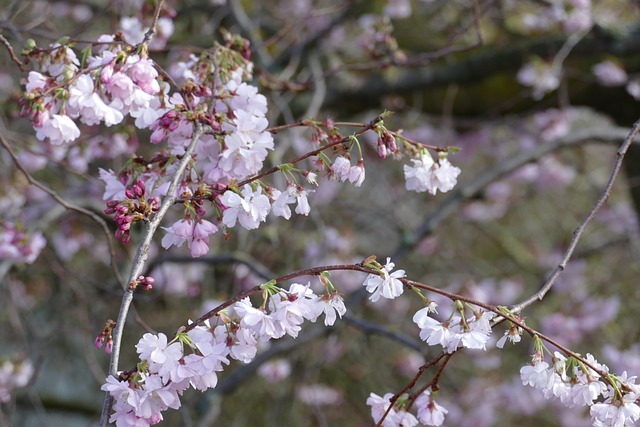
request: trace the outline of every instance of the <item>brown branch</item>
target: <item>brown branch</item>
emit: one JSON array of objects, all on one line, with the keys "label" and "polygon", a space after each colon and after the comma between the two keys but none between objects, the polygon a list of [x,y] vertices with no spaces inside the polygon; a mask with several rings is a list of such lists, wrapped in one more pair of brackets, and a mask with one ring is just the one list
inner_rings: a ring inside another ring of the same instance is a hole
[{"label": "brown branch", "polygon": [[[389,406],[383,415],[374,427],[381,427],[386,418],[399,398],[414,387],[419,379],[427,369],[438,364],[442,359],[446,357],[445,361],[436,374],[433,380],[422,389],[422,391],[428,387],[436,381],[436,376],[438,379],[449,359],[456,353],[448,354],[442,351],[442,353],[419,368],[416,374],[408,384],[391,398]],[[412,400],[407,407],[407,411],[409,411],[414,402]],[[419,392],[415,397],[420,394]]]},{"label": "brown branch", "polygon": [[25,66],[24,65],[17,57],[11,45],[5,37],[1,34],[0,35],[0,43],[2,43],[6,48],[13,62],[19,67],[20,71],[25,72],[26,70]]},{"label": "brown branch", "polygon": [[157,3],[152,20],[150,27],[145,34],[143,40],[140,44],[140,46],[144,46],[145,49],[150,40],[154,36],[157,31],[157,24],[159,17],[164,1],[165,0],[159,0]]}]

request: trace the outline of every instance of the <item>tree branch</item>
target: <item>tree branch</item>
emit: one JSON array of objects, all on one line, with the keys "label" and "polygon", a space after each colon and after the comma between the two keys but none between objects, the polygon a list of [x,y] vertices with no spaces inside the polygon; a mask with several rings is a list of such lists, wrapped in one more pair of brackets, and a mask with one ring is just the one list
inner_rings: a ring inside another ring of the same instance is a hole
[{"label": "tree branch", "polygon": [[539,291],[526,300],[512,307],[511,312],[518,313],[536,301],[542,300],[545,295],[551,288],[559,276],[565,269],[587,225],[593,218],[597,212],[604,204],[608,198],[621,168],[626,152],[640,131],[640,119],[634,125],[629,133],[616,153],[616,159],[609,179],[603,191],[587,215],[574,231],[573,236],[560,262],[554,270],[549,276]]}]

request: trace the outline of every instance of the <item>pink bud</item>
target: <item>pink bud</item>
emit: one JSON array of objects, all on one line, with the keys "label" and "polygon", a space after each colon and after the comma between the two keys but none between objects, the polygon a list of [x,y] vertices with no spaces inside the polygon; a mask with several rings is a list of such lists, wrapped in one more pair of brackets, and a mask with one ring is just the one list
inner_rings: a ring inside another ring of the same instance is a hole
[{"label": "pink bud", "polygon": [[205,86],[203,86],[201,92],[202,92],[201,96],[204,97],[209,98],[212,96],[212,92],[210,88]]},{"label": "pink bud", "polygon": [[134,184],[132,187],[133,195],[134,193],[135,198],[139,199],[143,197],[144,195],[144,190],[139,187],[139,186]]},{"label": "pink bud", "polygon": [[387,132],[386,132],[382,134],[382,139],[384,143],[388,149],[392,153],[397,151],[397,147],[396,140],[392,134]]},{"label": "pink bud", "polygon": [[382,141],[382,139],[378,139],[377,149],[378,155],[382,158],[386,158],[387,154],[387,148]]}]

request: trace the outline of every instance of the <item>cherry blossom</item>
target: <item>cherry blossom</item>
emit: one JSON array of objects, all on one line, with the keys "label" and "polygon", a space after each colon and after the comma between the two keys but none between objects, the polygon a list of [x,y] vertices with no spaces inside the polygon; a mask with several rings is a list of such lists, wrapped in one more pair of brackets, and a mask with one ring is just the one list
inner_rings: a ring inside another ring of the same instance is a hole
[{"label": "cherry blossom", "polygon": [[336,314],[341,318],[346,312],[346,307],[343,299],[341,295],[337,292],[333,292],[324,294],[318,301],[318,305],[321,310],[325,315],[325,321],[324,319],[325,326],[331,326],[335,323],[336,319]]},{"label": "cherry blossom", "polygon": [[[367,399],[366,404],[371,407],[371,414],[375,423],[379,423],[382,418],[391,404],[389,400],[393,397],[393,393],[387,393],[382,397],[372,392]],[[388,413],[383,423],[383,427],[394,427],[398,425],[395,422],[396,413],[395,409],[391,409]]]},{"label": "cherry blossom", "polygon": [[12,222],[4,221],[0,221],[0,260],[8,260],[16,262],[24,262],[30,264],[36,260],[42,250],[46,245],[46,241],[43,235],[40,231],[33,231],[27,232]]},{"label": "cherry blossom", "polygon": [[437,164],[426,150],[422,150],[419,159],[412,159],[413,166],[405,165],[404,170],[407,190],[419,192],[428,192],[434,196],[439,189],[442,192],[446,192],[452,189],[457,183],[457,177],[460,173],[460,169],[454,166],[445,158],[440,159]]},{"label": "cherry blossom", "polygon": [[229,228],[235,226],[237,221],[247,230],[258,228],[260,222],[265,221],[270,208],[269,200],[267,196],[262,193],[262,189],[260,186],[255,192],[248,184],[243,187],[240,195],[230,190],[226,191],[220,198],[221,203],[226,207],[223,213],[222,223]]},{"label": "cherry blossom", "polygon": [[374,274],[370,274],[365,280],[363,284],[366,288],[368,292],[372,294],[369,299],[373,302],[379,301],[380,296],[389,299],[393,299],[404,293],[404,288],[402,283],[399,279],[406,276],[404,270],[399,270],[392,272],[395,266],[395,263],[391,262],[391,258],[387,258],[387,263],[380,269],[380,275]]},{"label": "cherry blossom", "polygon": [[415,404],[418,409],[418,413],[417,417],[420,423],[427,426],[441,426],[444,422],[445,416],[448,412],[448,410],[436,402],[433,398],[431,388],[428,388],[416,398]]},{"label": "cherry blossom", "polygon": [[40,126],[36,127],[36,137],[41,141],[48,139],[51,144],[58,145],[76,140],[80,135],[80,130],[69,116],[57,114],[50,115],[44,114],[42,122]]}]

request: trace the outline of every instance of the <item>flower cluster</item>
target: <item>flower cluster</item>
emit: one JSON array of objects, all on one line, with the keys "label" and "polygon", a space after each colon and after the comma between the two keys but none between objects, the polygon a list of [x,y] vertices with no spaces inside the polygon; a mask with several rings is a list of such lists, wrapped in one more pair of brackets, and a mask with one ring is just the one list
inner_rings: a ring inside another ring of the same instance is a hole
[{"label": "flower cluster", "polygon": [[197,220],[191,220],[191,218],[186,218],[178,221],[168,228],[162,228],[167,232],[162,240],[162,245],[166,250],[172,246],[180,247],[187,243],[193,257],[197,257],[205,255],[209,249],[209,236],[215,233],[218,229],[213,223],[201,218]]},{"label": "flower cluster", "polygon": [[[532,358],[532,364],[521,368],[520,373],[522,383],[542,391],[546,399],[554,398],[569,407],[580,406],[589,406],[594,427],[615,426],[626,426],[640,419],[640,407],[636,402],[640,397],[640,386],[635,384],[636,377],[627,377],[626,372],[618,377],[609,373],[608,367],[598,362],[591,354],[587,354],[585,360],[588,364],[573,358],[567,358],[558,352],[554,353],[553,362],[551,366],[545,361],[540,350],[535,353]],[[602,398],[603,402],[597,402],[598,398]]]},{"label": "flower cluster", "polygon": [[594,24],[591,0],[560,0],[551,2],[533,12],[527,11],[522,15],[523,22],[526,27],[536,31],[547,30],[553,26],[559,26],[567,33],[581,32],[590,29]]},{"label": "flower cluster", "polygon": [[491,330],[490,320],[494,317],[494,313],[480,310],[474,312],[471,318],[465,315],[465,312],[461,303],[457,300],[456,304],[459,314],[450,316],[448,320],[441,322],[428,315],[436,309],[432,304],[416,312],[412,319],[420,329],[420,338],[430,345],[441,345],[447,353],[453,353],[457,348],[461,347],[486,350],[486,344],[490,338]]},{"label": "flower cluster", "polygon": [[[40,139],[49,141],[49,145],[58,147],[79,137],[77,121],[93,127],[101,123],[111,127],[131,116],[137,128],[151,130],[150,143],[164,143],[151,159],[136,157],[118,172],[100,169],[100,178],[106,185],[103,197],[107,205],[105,213],[113,214],[118,226],[116,234],[125,244],[130,240],[130,228],[136,222],[150,219],[150,215],[157,211],[160,197],[166,195],[180,158],[192,141],[196,124],[205,125],[206,131],[199,139],[174,195],[185,206],[184,214],[171,225],[161,228],[167,232],[162,241],[163,248],[187,246],[194,257],[204,256],[209,250],[209,239],[220,227],[231,228],[237,225],[249,230],[258,228],[271,213],[289,220],[294,202],[296,214],[306,215],[310,213],[309,195],[314,191],[299,184],[298,176],[317,186],[319,173],[339,182],[348,181],[359,187],[365,179],[365,166],[357,136],[343,137],[329,118],[322,124],[309,120],[302,123],[313,130],[312,142],[327,143],[326,147],[334,147],[335,160],[320,151],[309,171],[292,164],[279,165],[278,169],[286,178],[286,189],[270,186],[256,178],[274,145],[272,134],[268,130],[266,98],[248,82],[253,68],[245,42],[227,35],[225,44],[191,57],[174,68],[173,81],[182,82],[179,92],[171,93],[169,85],[161,81],[152,61],[112,36],[106,35],[100,38],[101,46],[96,54],[88,56],[85,69],[81,67],[71,46],[54,46],[48,50],[32,48],[31,55],[40,68],[30,74],[23,102],[23,113],[31,118]],[[435,163],[423,149],[421,158],[405,168],[408,188],[432,193],[448,191],[454,186],[460,170],[449,163],[444,155]],[[399,151],[395,139],[379,118],[369,128],[378,134],[385,153]],[[355,147],[361,156],[354,166],[349,159]],[[206,202],[210,204],[209,218]]]},{"label": "flower cluster", "polygon": [[268,283],[262,286],[267,297],[261,307],[254,307],[248,297],[236,302],[230,309],[218,314],[216,326],[208,320],[186,332],[180,332],[170,343],[164,334],[145,334],[136,346],[141,361],[135,370],[121,373],[119,378],[109,376],[101,389],[109,392],[115,400],[110,420],[120,427],[127,426],[152,425],[162,420],[162,412],[170,408],[177,409],[181,406],[180,395],[190,387],[203,391],[216,386],[218,379],[217,374],[233,359],[247,364],[256,356],[259,344],[288,335],[296,338],[305,319],[314,322],[321,314],[325,315],[325,325],[333,325],[337,317],[347,312],[342,298],[337,292],[328,290],[324,295],[315,295],[309,286],[295,283],[285,290]]},{"label": "flower cluster", "polygon": [[[129,188],[124,190],[124,198],[122,201],[114,200],[107,201],[107,207],[103,212],[108,215],[113,214],[118,226],[116,233],[116,237],[120,238],[124,243],[128,243],[130,239],[130,229],[132,224],[139,221],[148,219],[151,214],[158,211],[160,201],[159,197],[147,197],[146,192],[146,186],[144,181],[139,179]],[[106,171],[101,170],[101,174]]]},{"label": "flower cluster", "polygon": [[404,172],[407,190],[419,192],[428,192],[434,196],[438,191],[446,192],[452,189],[457,183],[457,178],[461,171],[450,163],[446,157],[441,157],[436,163],[426,150],[422,150],[418,159],[412,159],[413,166],[405,165]]},{"label": "flower cluster", "polygon": [[381,296],[387,299],[393,299],[401,295],[404,290],[403,284],[399,279],[406,276],[405,271],[403,270],[392,271],[395,267],[395,263],[391,262],[391,258],[387,258],[386,264],[378,269],[380,274],[370,274],[365,280],[363,284],[368,292],[372,294],[369,299],[373,302],[378,301]]},{"label": "flower cluster", "polygon": [[406,411],[404,406],[407,400],[407,396],[401,396],[398,400],[393,408],[389,409],[393,395],[392,393],[387,393],[382,397],[372,392],[366,402],[371,408],[371,412],[374,422],[379,423],[386,412],[386,415],[382,423],[382,427],[413,427],[419,424],[427,426],[439,426],[443,424],[445,416],[449,411],[437,403],[432,394],[431,388],[428,388],[415,398],[415,407],[417,407],[417,417]]},{"label": "flower cluster", "polygon": [[364,162],[361,158],[356,165],[352,167],[350,160],[342,156],[340,156],[335,159],[330,171],[330,176],[340,182],[344,182],[348,181],[352,183],[357,187],[360,187],[365,178]]},{"label": "flower cluster", "polygon": [[26,88],[26,92],[22,101],[22,115],[30,118],[36,131],[37,138],[42,141],[46,140],[54,146],[75,141],[80,135],[80,131],[74,119],[91,126],[103,123],[108,127],[121,123],[126,114],[136,118],[136,123],[140,128],[149,127],[153,115],[148,110],[153,110],[160,88],[157,78],[158,74],[151,60],[134,53],[123,51],[115,43],[111,48],[108,43],[114,41],[114,36],[101,36],[100,41],[106,43],[99,54],[87,57],[87,69],[79,69],[79,62],[75,53],[69,46],[55,44],[48,50],[37,49],[34,45],[30,56],[33,62],[39,64],[39,71],[30,71]]}]

